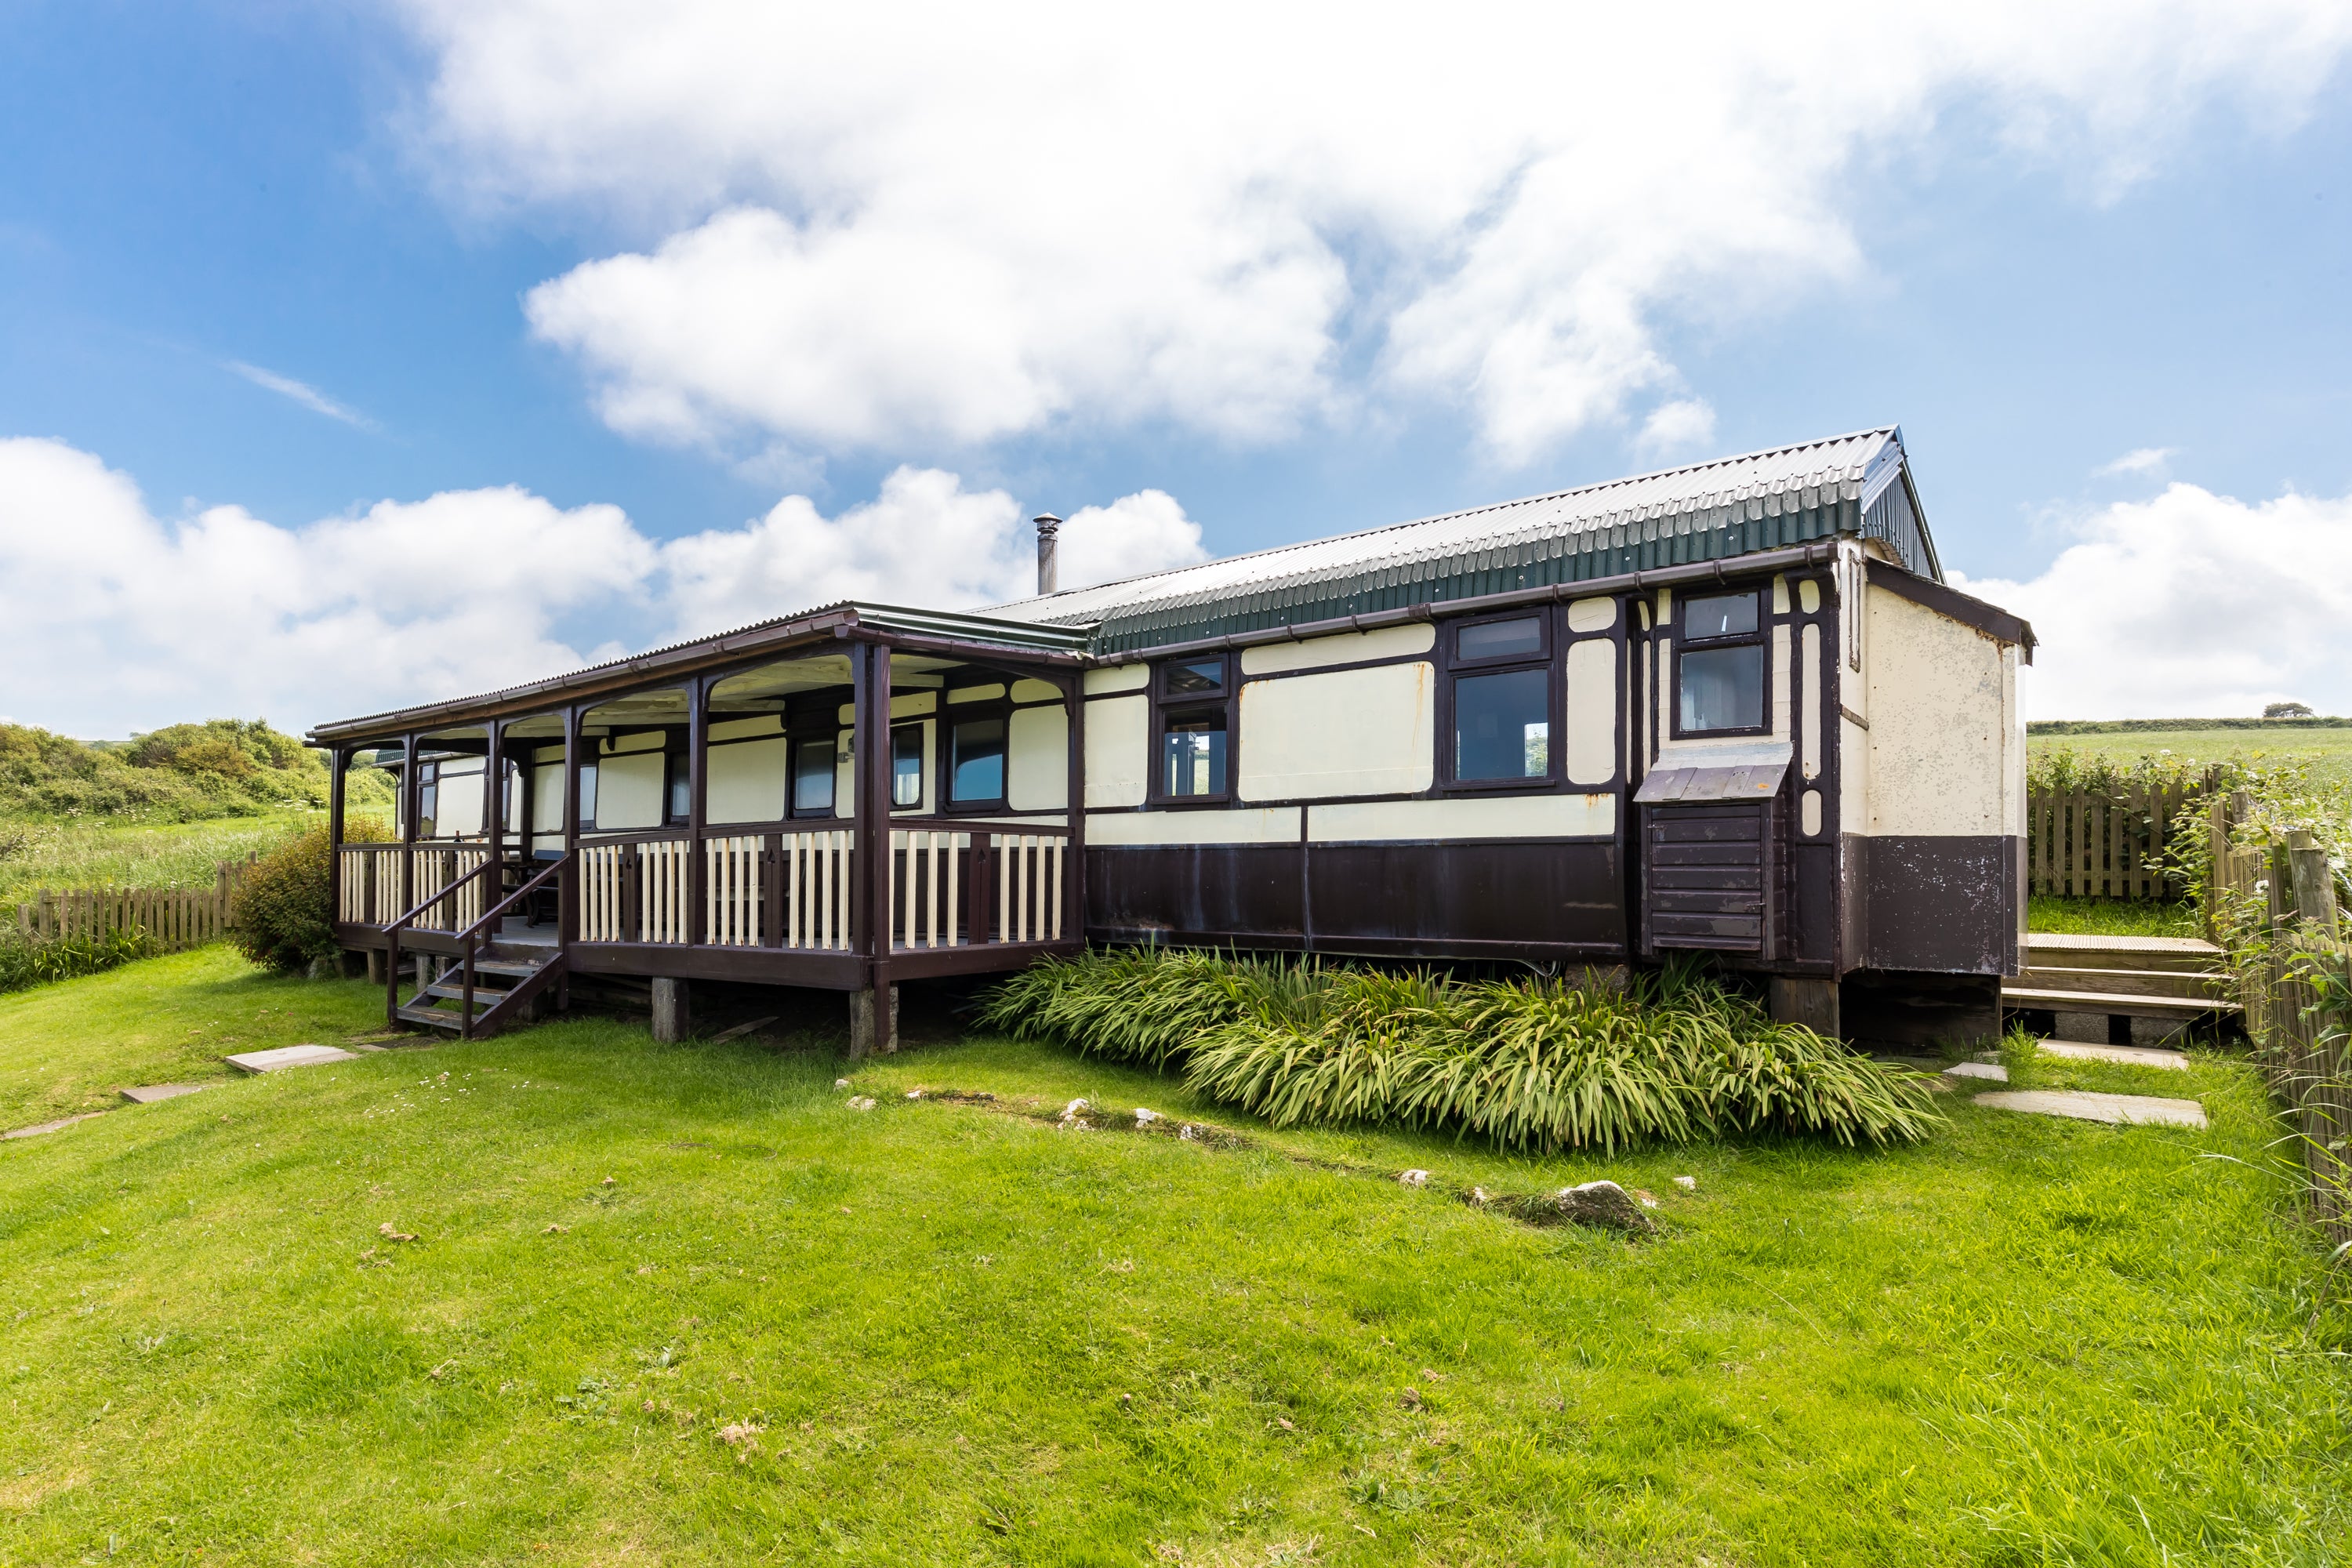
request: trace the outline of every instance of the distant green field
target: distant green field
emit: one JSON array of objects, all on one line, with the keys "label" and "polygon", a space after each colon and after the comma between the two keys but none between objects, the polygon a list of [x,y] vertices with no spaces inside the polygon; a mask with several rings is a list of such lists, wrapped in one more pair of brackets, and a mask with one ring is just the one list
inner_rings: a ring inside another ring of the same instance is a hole
[{"label": "distant green field", "polygon": [[0,817],[0,906],[13,921],[13,907],[43,889],[64,889],[99,887],[200,888],[213,885],[218,864],[269,848],[302,825],[325,820],[322,812],[293,812],[261,817],[242,817],[158,826],[109,826],[99,824],[14,821]]},{"label": "distant green field", "polygon": [[2078,756],[2128,763],[2147,755],[2165,761],[2206,763],[2241,758],[2268,767],[2294,761],[2309,765],[2315,783],[2339,787],[2352,786],[2352,728],[2303,728],[2278,731],[2218,729],[2147,730],[2028,735],[2029,755],[2037,760],[2060,749],[2073,750]]}]

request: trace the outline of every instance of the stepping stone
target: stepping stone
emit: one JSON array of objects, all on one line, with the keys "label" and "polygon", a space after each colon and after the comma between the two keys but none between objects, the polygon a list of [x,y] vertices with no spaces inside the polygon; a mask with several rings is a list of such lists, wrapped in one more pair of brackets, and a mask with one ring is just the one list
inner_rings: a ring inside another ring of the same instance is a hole
[{"label": "stepping stone", "polygon": [[92,1119],[103,1112],[89,1112],[68,1117],[45,1123],[13,1130],[0,1134],[0,1140],[12,1140],[31,1137],[55,1131],[81,1121]]},{"label": "stepping stone", "polygon": [[294,1046],[231,1056],[223,1058],[231,1066],[250,1074],[258,1074],[295,1068],[360,1059],[354,1053],[335,1047],[315,1044],[301,1044]]},{"label": "stepping stone", "polygon": [[1969,1060],[1945,1068],[1945,1075],[1950,1077],[1982,1079],[2005,1083],[2009,1081],[2009,1075],[2005,1066]]},{"label": "stepping stone", "polygon": [[200,1091],[215,1086],[210,1083],[175,1083],[152,1086],[127,1088],[119,1091],[123,1099],[133,1103],[152,1103],[173,1099]]},{"label": "stepping stone", "polygon": [[2203,1129],[2209,1124],[2200,1104],[2195,1100],[2074,1091],[2030,1090],[1987,1093],[1974,1096],[1974,1104],[2022,1112],[2065,1117],[2120,1124],[2158,1124]]},{"label": "stepping stone", "polygon": [[2189,1065],[2187,1056],[2178,1051],[2156,1048],[2086,1044],[2043,1040],[2037,1047],[2041,1054],[2069,1059],[2116,1063],[2171,1070],[2186,1070]]}]

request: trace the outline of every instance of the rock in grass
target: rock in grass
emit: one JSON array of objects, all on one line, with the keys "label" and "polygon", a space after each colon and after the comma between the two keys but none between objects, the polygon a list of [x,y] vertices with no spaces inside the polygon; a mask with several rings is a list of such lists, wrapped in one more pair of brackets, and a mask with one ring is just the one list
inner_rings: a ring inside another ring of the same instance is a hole
[{"label": "rock in grass", "polygon": [[1430,1174],[1425,1169],[1410,1169],[1402,1173],[1398,1178],[1401,1184],[1412,1187],[1426,1186]]},{"label": "rock in grass", "polygon": [[1160,1120],[1160,1114],[1146,1108],[1137,1108],[1134,1113],[1136,1121],[1139,1128],[1147,1126]]},{"label": "rock in grass", "polygon": [[1696,1191],[1696,1184],[1695,1177],[1688,1175],[1675,1175],[1671,1179],[1675,1186],[1686,1191]]},{"label": "rock in grass", "polygon": [[1599,1180],[1562,1189],[1554,1201],[1560,1214],[1570,1222],[1644,1234],[1655,1228],[1630,1194],[1613,1181]]}]

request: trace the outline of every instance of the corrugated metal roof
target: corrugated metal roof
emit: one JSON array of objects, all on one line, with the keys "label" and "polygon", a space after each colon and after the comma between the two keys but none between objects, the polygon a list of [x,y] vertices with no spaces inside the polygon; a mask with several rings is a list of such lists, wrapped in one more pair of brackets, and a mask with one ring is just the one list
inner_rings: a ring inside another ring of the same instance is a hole
[{"label": "corrugated metal roof", "polygon": [[1906,469],[1900,431],[1891,426],[1239,556],[995,607],[989,616],[1094,627],[1097,653],[1257,627],[1748,552],[1843,532],[1865,532],[1865,521],[1886,518],[1887,542],[1913,571],[1940,576],[1916,506],[1874,507]]}]

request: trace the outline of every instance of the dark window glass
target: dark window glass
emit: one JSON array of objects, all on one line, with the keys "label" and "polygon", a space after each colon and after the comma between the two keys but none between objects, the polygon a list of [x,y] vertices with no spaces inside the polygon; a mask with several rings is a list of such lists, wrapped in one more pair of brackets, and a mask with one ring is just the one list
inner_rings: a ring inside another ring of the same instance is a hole
[{"label": "dark window glass", "polygon": [[892,768],[892,804],[894,807],[914,807],[921,805],[923,795],[923,728],[919,723],[894,728],[891,733]]},{"label": "dark window glass", "polygon": [[1006,734],[1006,721],[993,718],[961,721],[950,729],[950,798],[959,805],[992,802],[1003,799]]},{"label": "dark window glass", "polygon": [[596,820],[598,765],[592,763],[583,764],[580,774],[580,805],[581,823],[583,827],[593,827]]},{"label": "dark window glass", "polygon": [[419,820],[418,836],[424,838],[435,837],[435,824],[437,814],[437,763],[424,763],[420,765],[417,812]]},{"label": "dark window glass", "polygon": [[1685,734],[1715,731],[1761,729],[1763,721],[1763,649],[1759,643],[1729,647],[1688,649],[1678,655],[1680,729]]},{"label": "dark window glass", "polygon": [[1754,634],[1758,628],[1758,595],[1751,594],[1695,597],[1685,601],[1685,634],[1687,638],[1703,639]]},{"label": "dark window glass", "polygon": [[836,773],[835,742],[827,738],[798,742],[793,749],[793,811],[797,815],[827,815],[833,812]]},{"label": "dark window glass", "polygon": [[1227,731],[1223,714],[1170,718],[1162,735],[1163,795],[1173,797],[1212,795],[1224,793]]},{"label": "dark window glass", "polygon": [[1468,782],[1548,776],[1549,773],[1549,674],[1540,668],[1457,678],[1454,686],[1456,736],[1455,779]]},{"label": "dark window glass", "polygon": [[675,825],[689,821],[691,801],[691,778],[688,758],[674,754],[667,758],[667,822]]},{"label": "dark window glass", "polygon": [[1542,631],[1539,616],[1529,616],[1465,626],[1458,630],[1457,655],[1463,660],[1479,660],[1516,657],[1531,657],[1541,653]]},{"label": "dark window glass", "polygon": [[1163,672],[1164,690],[1171,695],[1189,695],[1217,692],[1223,689],[1224,667],[1222,659],[1166,666]]}]

